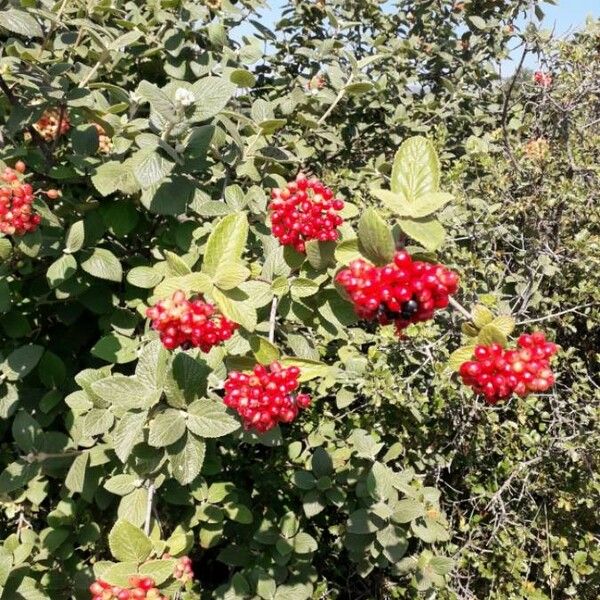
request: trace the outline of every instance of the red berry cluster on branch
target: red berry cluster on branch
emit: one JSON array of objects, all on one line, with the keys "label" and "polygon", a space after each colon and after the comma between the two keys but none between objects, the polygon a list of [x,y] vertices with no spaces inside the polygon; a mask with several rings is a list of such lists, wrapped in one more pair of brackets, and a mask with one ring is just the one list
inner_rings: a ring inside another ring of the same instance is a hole
[{"label": "red berry cluster on branch", "polygon": [[151,319],[152,328],[158,331],[164,347],[171,350],[181,346],[185,349],[196,347],[200,348],[203,352],[207,352],[214,346],[231,338],[238,325],[221,314],[214,305],[199,298],[188,300],[184,292],[179,290],[175,292],[171,298],[160,301],[146,311],[147,317]]},{"label": "red berry cluster on branch", "polygon": [[536,71],[534,74],[534,82],[538,85],[544,88],[549,88],[552,84],[553,80],[552,76],[548,73],[541,71]]},{"label": "red berry cluster on branch", "polygon": [[59,110],[54,108],[52,109],[47,109],[40,118],[33,126],[34,128],[45,141],[50,142],[67,133],[70,129],[70,121],[66,110]]},{"label": "red berry cluster on branch", "polygon": [[294,398],[292,394],[299,386],[298,378],[300,374],[300,369],[294,366],[285,368],[279,362],[273,362],[267,367],[259,364],[249,373],[231,372],[224,385],[225,391],[224,403],[229,407],[237,411],[242,418],[245,429],[254,429],[260,432],[265,432],[276,426],[279,422],[290,423],[296,418],[300,409],[308,408],[312,399],[306,394],[297,394]]},{"label": "red berry cluster on branch", "polygon": [[272,191],[272,200],[269,207],[271,214],[272,231],[274,236],[278,238],[282,245],[294,246],[295,250],[301,253],[305,252],[305,243],[310,240],[327,241],[337,240],[339,236],[337,228],[344,221],[337,212],[343,209],[344,205],[343,201],[334,197],[333,191],[316,178],[307,179],[303,174],[299,174],[294,181],[289,183],[282,189],[277,188]]},{"label": "red berry cluster on branch", "polygon": [[155,587],[155,583],[153,579],[149,577],[132,576],[129,581],[131,588],[127,589],[118,586],[114,586],[100,579],[92,583],[89,590],[92,595],[92,600],[168,600],[168,597],[161,594],[158,588]]},{"label": "red berry cluster on branch", "polygon": [[[193,580],[194,574],[192,566],[192,560],[187,556],[181,556],[177,561],[175,565],[173,575],[175,579],[179,581],[183,584]],[[165,553],[162,558],[165,559],[169,559],[172,557],[167,553]]]},{"label": "red berry cluster on branch", "polygon": [[36,214],[33,208],[34,195],[32,185],[21,182],[19,175],[24,173],[26,168],[24,162],[18,161],[14,169],[7,167],[0,177],[0,232],[9,235],[21,236],[37,229],[41,221],[40,215]]},{"label": "red berry cluster on branch", "polygon": [[381,324],[395,323],[398,333],[410,324],[431,319],[436,309],[445,308],[449,302],[449,296],[457,292],[459,281],[458,275],[442,265],[413,260],[408,252],[402,250],[395,253],[394,262],[382,267],[374,266],[361,259],[354,260],[349,266],[338,273],[336,280],[346,291],[354,304],[357,315],[362,319],[376,320]]},{"label": "red berry cluster on branch", "polygon": [[479,345],[474,348],[474,360],[468,361],[461,365],[459,372],[464,383],[472,388],[475,392],[484,396],[489,405],[508,398],[515,393],[523,398],[532,392],[542,392],[548,390],[555,383],[555,377],[550,367],[550,359],[557,351],[557,345],[546,340],[544,333],[536,332],[532,334],[524,334],[519,337],[516,349],[506,349],[498,344]]}]

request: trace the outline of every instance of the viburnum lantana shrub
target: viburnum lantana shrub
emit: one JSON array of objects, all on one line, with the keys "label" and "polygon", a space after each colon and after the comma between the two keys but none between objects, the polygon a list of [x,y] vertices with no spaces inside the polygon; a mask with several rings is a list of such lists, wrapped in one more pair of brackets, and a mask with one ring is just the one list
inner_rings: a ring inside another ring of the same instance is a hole
[{"label": "viburnum lantana shrub", "polygon": [[[418,344],[434,340],[444,349],[459,345],[457,298],[477,280],[464,274],[446,229],[459,200],[441,188],[443,171],[435,145],[423,135],[432,119],[443,120],[460,104],[474,120],[480,92],[466,84],[460,94],[447,90],[483,76],[484,56],[500,55],[510,36],[496,25],[515,19],[525,1],[500,9],[495,2],[482,2],[481,16],[444,1],[440,14],[410,2],[390,20],[378,2],[335,4],[329,22],[363,11],[364,24],[335,40],[315,24],[317,44],[303,33],[303,21],[330,9],[323,3],[299,3],[281,20],[281,39],[251,17],[262,3],[252,0],[230,3],[190,1],[141,3],[13,3],[0,13],[0,173],[0,329],[0,414],[4,436],[0,493],[3,534],[0,549],[0,598],[92,599],[307,598],[393,595],[406,598],[443,590],[457,565],[441,488],[443,464],[416,450],[436,424],[416,396],[409,412],[396,406],[398,382],[444,370],[443,385],[483,412],[486,383],[476,378],[475,393],[434,358],[421,361]],[[480,304],[466,313],[465,338],[449,365],[459,369],[486,345],[510,353],[511,316],[487,314]],[[423,88],[441,72],[463,73],[436,92],[445,109],[409,105],[404,78],[390,80],[421,55],[432,59],[423,73]],[[464,115],[449,125],[452,151],[475,125]],[[393,344],[392,360],[415,373],[390,378],[380,355]],[[466,23],[469,43],[445,47],[446,30],[455,33]],[[551,385],[546,350],[531,374]],[[232,32],[244,17],[255,29],[252,35]],[[362,46],[360,27],[374,28],[368,51]],[[415,132],[403,112],[415,109]],[[413,28],[433,38],[414,41]],[[528,391],[547,390],[533,379]],[[493,120],[486,114],[477,125],[487,127]]]}]

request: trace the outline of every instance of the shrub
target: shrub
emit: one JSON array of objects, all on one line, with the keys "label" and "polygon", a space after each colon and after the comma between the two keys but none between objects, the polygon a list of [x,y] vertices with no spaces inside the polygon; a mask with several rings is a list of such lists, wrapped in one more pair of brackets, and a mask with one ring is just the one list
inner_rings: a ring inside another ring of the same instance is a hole
[{"label": "shrub", "polygon": [[[393,12],[378,2],[295,2],[285,8],[277,36],[256,21],[253,34],[235,32],[259,7],[257,2],[193,2],[11,4],[0,16],[1,168],[14,169],[0,196],[1,218],[11,226],[25,188],[27,221],[0,237],[2,471],[0,475],[2,598],[81,598],[132,593],[179,598],[462,597],[596,597],[593,506],[597,491],[597,319],[597,222],[588,209],[594,183],[595,81],[586,58],[598,45],[594,28],[576,38],[576,51],[550,45],[534,31],[518,35],[550,52],[552,83],[503,86],[491,68],[515,33],[512,22],[530,2],[403,3]],[[507,344],[518,319],[520,334],[538,324],[563,348],[553,391],[488,407],[451,375],[477,344]],[[359,319],[340,273],[358,260],[368,261],[378,283],[378,309]],[[533,138],[548,140],[548,153],[528,161],[518,148]],[[390,291],[387,276],[410,279],[409,296]],[[389,265],[404,266],[409,251],[413,276],[388,273]]]}]

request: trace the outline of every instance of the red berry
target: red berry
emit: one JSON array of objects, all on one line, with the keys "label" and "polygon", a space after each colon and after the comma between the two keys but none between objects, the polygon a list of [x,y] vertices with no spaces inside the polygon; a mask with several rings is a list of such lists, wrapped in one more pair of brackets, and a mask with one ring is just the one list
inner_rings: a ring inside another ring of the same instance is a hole
[{"label": "red berry", "polygon": [[171,350],[181,346],[198,347],[204,352],[208,352],[214,346],[231,338],[238,325],[219,313],[216,307],[200,298],[187,300],[184,292],[176,291],[170,299],[163,300],[146,310],[146,314],[151,320],[151,327],[159,332],[164,347]]},{"label": "red berry", "polygon": [[377,321],[381,324],[395,323],[398,333],[410,324],[428,320],[433,317],[435,309],[443,308],[448,305],[448,296],[456,292],[458,285],[458,276],[441,265],[415,261],[404,249],[395,253],[393,263],[380,267],[373,266],[362,259],[355,260],[349,266],[338,273],[336,280],[345,290],[353,302],[356,312],[360,318]]},{"label": "red berry", "polygon": [[281,244],[293,246],[296,251],[304,254],[306,242],[311,240],[326,241],[333,241],[339,238],[338,226],[344,221],[337,213],[345,207],[343,201],[333,198],[333,192],[321,182],[315,178],[307,179],[303,174],[299,174],[295,181],[289,182],[286,187],[273,189],[271,194],[272,200],[269,206],[271,217],[271,227],[273,235],[278,238]]},{"label": "red berry", "polygon": [[524,398],[531,391],[537,392],[546,391],[554,384],[555,378],[549,366],[549,359],[556,351],[556,346],[546,341],[545,335],[541,332],[519,336],[518,345],[522,350],[507,350],[496,344],[476,346],[474,350],[474,361],[467,361],[460,366],[459,373],[464,383],[473,388],[476,393],[483,395],[488,403],[494,404],[499,400],[505,399],[514,393]]},{"label": "red berry", "polygon": [[40,215],[36,214],[33,209],[34,198],[32,185],[24,184],[19,180],[18,173],[23,173],[26,165],[19,160],[14,170],[8,167],[4,171],[0,176],[0,234],[20,236],[36,230],[41,220]]},{"label": "red berry", "polygon": [[294,398],[292,394],[299,386],[298,379],[301,371],[296,367],[284,367],[277,361],[266,367],[258,364],[250,374],[245,373],[231,372],[224,384],[225,393],[224,402],[227,406],[237,411],[241,415],[245,429],[254,429],[260,432],[268,431],[281,422],[288,423],[295,419],[300,409],[308,407],[310,403],[310,397],[305,394],[297,394]]}]

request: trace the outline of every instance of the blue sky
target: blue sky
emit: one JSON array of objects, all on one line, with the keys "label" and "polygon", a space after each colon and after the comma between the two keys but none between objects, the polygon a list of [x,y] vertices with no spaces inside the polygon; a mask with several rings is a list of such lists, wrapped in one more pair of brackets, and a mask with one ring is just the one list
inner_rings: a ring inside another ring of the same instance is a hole
[{"label": "blue sky", "polygon": [[[545,18],[542,24],[543,28],[555,31],[560,36],[571,32],[581,27],[584,23],[587,16],[591,15],[600,18],[600,0],[558,0],[557,5],[544,5]],[[270,28],[281,14],[281,9],[286,0],[270,0],[268,9],[263,9],[261,22]],[[503,75],[509,75],[515,68],[514,60],[518,60],[518,55],[512,60],[505,61],[502,66]],[[238,29],[236,37],[246,34],[251,34],[255,31],[251,24],[242,23]],[[525,66],[534,69],[538,66],[536,56],[531,56],[525,61]],[[528,19],[521,19],[518,25],[522,26],[526,24]]]}]

